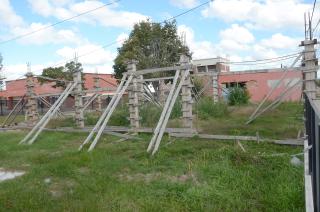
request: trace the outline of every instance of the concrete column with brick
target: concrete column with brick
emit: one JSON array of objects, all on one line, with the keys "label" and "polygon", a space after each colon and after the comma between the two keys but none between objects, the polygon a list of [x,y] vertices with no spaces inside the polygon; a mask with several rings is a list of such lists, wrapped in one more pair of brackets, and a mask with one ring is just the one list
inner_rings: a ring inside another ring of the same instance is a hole
[{"label": "concrete column with brick", "polygon": [[83,99],[82,84],[82,80],[81,71],[80,70],[76,70],[73,74],[73,80],[78,83],[74,90],[75,106],[75,119],[77,127],[82,128],[84,128],[84,122],[83,103]]},{"label": "concrete column with brick", "polygon": [[218,73],[216,72],[214,72],[212,76],[212,88],[213,94],[212,92],[213,97],[213,101],[214,103],[218,103],[219,99],[218,83]]},{"label": "concrete column with brick", "polygon": [[26,101],[27,99],[26,108],[26,120],[28,125],[31,126],[35,125],[38,120],[39,117],[37,107],[37,100],[36,95],[34,91],[35,85],[33,75],[30,71],[26,74],[27,79],[26,80]]},{"label": "concrete column with brick", "polygon": [[[183,125],[184,127],[188,128],[192,128],[192,122],[193,118],[192,109],[192,102],[193,104],[191,90],[193,86],[192,85],[190,77],[190,74],[186,79],[182,86],[181,93],[182,99],[181,97],[182,105]],[[181,55],[180,58],[180,64],[182,65],[186,65],[191,62],[190,61],[189,57],[185,55]],[[180,73],[183,74],[183,73],[184,72]]]},{"label": "concrete column with brick", "polygon": [[[140,92],[138,84],[138,78],[136,75],[132,80],[129,87],[128,88],[128,92],[129,104],[128,102],[129,108],[129,115],[130,125],[132,129],[136,129],[140,127],[139,105],[139,98]],[[127,68],[128,71],[134,72],[136,71],[136,67],[137,61],[132,60],[132,61],[129,62]]]},{"label": "concrete column with brick", "polygon": [[303,91],[307,94],[312,98],[316,98],[316,85],[315,80],[317,77],[318,61],[316,57],[315,46],[317,44],[317,40],[316,39],[310,40],[305,39],[300,45],[305,47],[303,54],[304,54],[303,61],[303,67],[304,65],[303,72],[303,81],[304,79],[303,87]]},{"label": "concrete column with brick", "polygon": [[[96,110],[97,112],[101,112],[102,110],[102,104],[101,95],[97,96],[97,97],[95,101],[96,105]],[[95,87],[97,94],[100,89],[100,79],[98,75],[96,77],[95,75],[94,82],[94,89]]]}]

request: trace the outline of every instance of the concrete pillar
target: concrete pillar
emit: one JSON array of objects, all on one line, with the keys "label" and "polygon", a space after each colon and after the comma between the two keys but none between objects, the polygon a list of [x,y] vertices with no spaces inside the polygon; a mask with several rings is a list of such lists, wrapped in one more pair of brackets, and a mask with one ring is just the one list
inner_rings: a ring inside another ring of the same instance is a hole
[{"label": "concrete pillar", "polygon": [[75,119],[77,127],[82,128],[84,128],[84,122],[83,103],[83,99],[82,86],[82,82],[81,71],[77,70],[76,70],[73,75],[73,80],[78,83],[74,90],[75,106]]},{"label": "concrete pillar", "polygon": [[159,80],[159,101],[163,106],[166,100],[166,96],[165,91],[166,91],[165,86],[166,88],[165,83],[165,81],[163,80]]},{"label": "concrete pillar", "polygon": [[[182,99],[181,97],[182,103],[183,122],[183,126],[187,128],[192,128],[192,122],[193,118],[192,111],[192,92],[191,94],[192,85],[190,77],[190,75],[189,75],[182,86],[181,93]],[[187,65],[190,61],[189,57],[185,55],[181,55],[180,58],[180,64],[183,65]],[[183,74],[182,72],[181,75]]]},{"label": "concrete pillar", "polygon": [[214,103],[218,103],[219,99],[218,84],[218,73],[216,72],[214,72],[212,76],[212,81],[213,97],[213,101]]},{"label": "concrete pillar", "polygon": [[[102,106],[101,95],[100,95],[96,98],[95,103],[96,101],[96,110],[97,112],[101,112],[102,110]],[[97,92],[97,94],[100,89],[100,80],[98,76],[98,74],[94,79],[94,88],[95,88]]]},{"label": "concrete pillar", "polygon": [[[128,102],[129,108],[129,115],[130,125],[133,130],[140,127],[139,105],[139,93],[140,93],[138,85],[138,77],[134,77],[128,88],[128,92],[129,104]],[[137,71],[136,70],[136,67],[137,61],[130,61],[130,62],[127,67],[127,70],[133,72]]]},{"label": "concrete pillar", "polygon": [[26,120],[28,125],[31,126],[35,125],[38,120],[38,118],[37,101],[36,95],[34,91],[35,84],[34,81],[33,74],[29,71],[26,75],[27,79],[26,80],[26,97],[27,101],[26,106]]},{"label": "concrete pillar", "polygon": [[314,46],[318,43],[316,39],[313,40],[306,40],[302,42],[301,46],[305,47],[304,51],[304,55],[303,62],[305,67],[303,70],[303,77],[304,81],[303,86],[303,91],[307,94],[312,98],[316,98],[316,87],[315,80],[317,76],[317,60]]}]

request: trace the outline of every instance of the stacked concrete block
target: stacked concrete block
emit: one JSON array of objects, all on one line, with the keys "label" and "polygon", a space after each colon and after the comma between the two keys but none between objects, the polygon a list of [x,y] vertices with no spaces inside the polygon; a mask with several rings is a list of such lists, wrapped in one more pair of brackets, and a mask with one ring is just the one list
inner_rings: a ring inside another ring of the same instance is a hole
[{"label": "stacked concrete block", "polygon": [[[135,75],[130,84],[130,85],[128,88],[128,92],[129,104],[128,102],[129,108],[129,115],[130,125],[132,129],[135,129],[140,127],[139,105],[139,96],[141,96],[142,95],[141,90],[141,80],[138,80],[138,77],[136,76]],[[135,61],[130,61],[130,62],[127,67],[127,70],[131,72],[135,72],[136,70],[136,66],[137,62]]]},{"label": "stacked concrete block", "polygon": [[27,78],[26,83],[26,97],[27,101],[26,106],[26,117],[27,123],[30,127],[31,126],[35,125],[38,120],[39,114],[38,116],[37,103],[37,99],[36,95],[34,91],[35,85],[33,75],[30,71],[26,75]]}]

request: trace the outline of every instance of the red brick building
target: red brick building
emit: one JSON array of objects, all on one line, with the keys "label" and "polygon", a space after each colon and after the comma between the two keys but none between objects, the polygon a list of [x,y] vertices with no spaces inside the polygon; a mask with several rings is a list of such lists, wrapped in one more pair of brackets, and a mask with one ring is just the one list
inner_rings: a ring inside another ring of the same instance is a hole
[{"label": "red brick building", "polygon": [[[7,105],[8,109],[12,109],[16,101],[25,95],[26,91],[26,79],[20,79],[14,80],[6,81],[6,88],[4,91],[0,91],[0,97],[7,100]],[[115,90],[117,86],[117,81],[112,74],[104,74],[84,73],[84,86],[86,90],[91,90],[95,89],[95,78],[99,76],[99,87],[104,88],[110,88],[111,90]],[[58,96],[62,92],[62,88],[55,88],[51,86],[55,83],[48,83],[40,84],[35,76],[34,81],[35,85],[34,90],[37,96],[47,97],[54,96]],[[101,95],[110,96],[114,95],[113,91],[103,91]],[[71,107],[73,105],[72,98],[66,101],[66,104]],[[93,92],[86,94],[91,96]]]}]

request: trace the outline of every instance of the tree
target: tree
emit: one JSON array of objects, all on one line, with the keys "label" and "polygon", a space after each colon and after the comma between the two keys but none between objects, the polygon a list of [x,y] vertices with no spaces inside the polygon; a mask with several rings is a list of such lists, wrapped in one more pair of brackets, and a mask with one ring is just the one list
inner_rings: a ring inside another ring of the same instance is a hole
[{"label": "tree", "polygon": [[137,68],[142,69],[156,67],[163,67],[173,65],[179,61],[180,54],[184,53],[191,56],[191,54],[188,47],[184,45],[182,41],[177,32],[176,21],[166,22],[164,24],[158,23],[153,23],[149,21],[144,21],[134,25],[134,27],[127,40],[123,43],[122,47],[118,48],[118,54],[115,60],[115,65],[113,66],[116,78],[121,78],[123,72],[126,72],[126,62],[130,60],[138,60]]},{"label": "tree", "polygon": [[[84,79],[83,76],[83,71],[82,64],[80,63],[76,63],[73,61],[70,62],[65,64],[65,66],[55,67],[51,67],[43,69],[42,74],[41,76],[56,79],[61,80],[63,81],[55,81],[55,85],[54,83],[53,87],[60,87],[64,88],[66,87],[66,83],[62,80],[71,81],[73,81],[73,75],[77,70],[81,71],[82,75],[82,79]],[[38,77],[38,79],[41,84],[48,82],[49,82],[53,81],[48,79]]]}]

